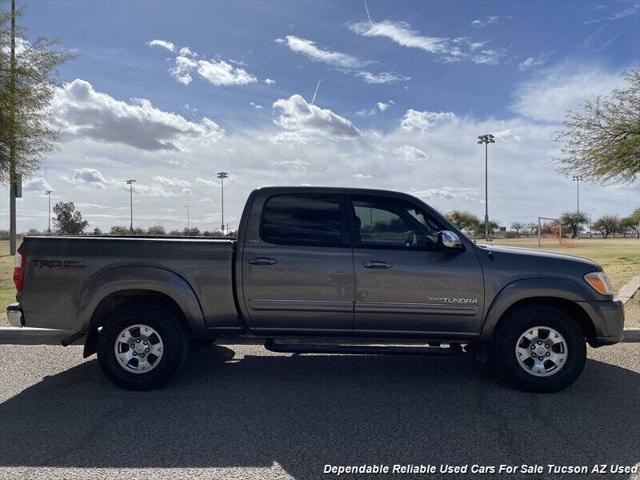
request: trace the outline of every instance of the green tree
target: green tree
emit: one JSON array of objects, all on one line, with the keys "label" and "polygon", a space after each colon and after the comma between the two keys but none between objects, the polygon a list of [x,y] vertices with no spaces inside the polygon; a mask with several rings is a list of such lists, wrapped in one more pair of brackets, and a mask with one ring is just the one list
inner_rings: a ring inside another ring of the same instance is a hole
[{"label": "green tree", "polygon": [[[484,237],[485,229],[485,222],[481,221],[474,227],[475,235]],[[493,235],[495,230],[496,230],[500,227],[496,221],[489,220],[488,225],[488,230],[490,239]]]},{"label": "green tree", "polygon": [[480,223],[478,217],[471,213],[466,211],[453,210],[446,215],[448,219],[454,226],[460,230],[470,231],[476,228]]},{"label": "green tree", "polygon": [[[19,10],[13,13],[0,9],[0,180],[10,182],[10,252],[15,253],[15,237],[16,227],[14,186],[18,173],[27,178],[38,170],[41,155],[52,150],[59,133],[51,121],[49,105],[58,85],[57,68],[69,58],[68,54],[60,50],[58,42],[44,38],[38,38],[32,41],[27,40],[22,29],[17,26],[17,18],[20,14]],[[12,18],[16,27],[14,36],[11,29]],[[7,3],[2,1],[3,7]]]},{"label": "green tree", "polygon": [[586,180],[615,183],[635,181],[640,171],[640,70],[631,70],[625,74],[626,83],[624,87],[613,90],[610,97],[586,100],[581,111],[570,111],[566,113],[563,130],[556,133],[555,140],[561,143],[561,156],[555,159],[561,171],[568,175],[578,175]]},{"label": "green tree", "polygon": [[185,227],[182,233],[182,235],[187,236],[200,236],[200,232],[199,228],[196,227],[192,227],[188,229]]},{"label": "green tree", "polygon": [[117,225],[113,225],[110,229],[109,235],[120,236],[127,236],[131,235],[131,231],[130,231],[129,227]]},{"label": "green tree", "polygon": [[84,230],[88,225],[88,221],[83,220],[81,212],[75,209],[75,206],[73,202],[59,202],[53,206],[53,211],[55,215],[54,226],[58,234],[67,235],[77,235],[82,234]]},{"label": "green tree", "polygon": [[103,233],[101,229],[97,227],[95,229],[94,227],[93,234],[94,236],[98,236],[103,235]]},{"label": "green tree", "polygon": [[148,235],[157,236],[161,236],[166,235],[166,233],[165,228],[161,225],[157,225],[149,227],[148,232],[147,230]]},{"label": "green tree", "polygon": [[605,239],[611,234],[616,232],[619,228],[619,221],[618,216],[614,215],[603,215],[593,224],[593,228],[601,234]]},{"label": "green tree", "polygon": [[640,238],[640,208],[635,210],[632,214],[627,217],[622,218],[619,223],[621,232],[626,236],[626,233],[631,232],[635,234],[636,238]]},{"label": "green tree", "polygon": [[589,224],[589,219],[586,214],[579,212],[566,212],[561,214],[560,218],[560,222],[563,229],[571,231],[571,238],[576,238],[581,231],[583,225]]},{"label": "green tree", "polygon": [[631,214],[629,218],[633,219],[633,226],[632,228],[636,235],[636,238],[640,239],[640,208],[638,208]]}]

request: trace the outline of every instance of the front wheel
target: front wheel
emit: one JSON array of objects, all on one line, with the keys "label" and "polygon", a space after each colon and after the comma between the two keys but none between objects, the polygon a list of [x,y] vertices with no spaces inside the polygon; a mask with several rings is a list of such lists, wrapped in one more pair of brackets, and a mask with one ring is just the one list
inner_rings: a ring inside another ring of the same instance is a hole
[{"label": "front wheel", "polygon": [[151,304],[130,304],[117,309],[103,327],[98,336],[97,354],[100,365],[106,376],[118,386],[131,390],[148,390],[159,387],[170,378],[185,360],[189,346],[188,337],[180,321],[170,310]]},{"label": "front wheel", "polygon": [[514,311],[502,320],[496,331],[493,348],[493,364],[507,383],[523,390],[534,392],[554,392],[564,389],[575,381],[583,370],[586,360],[586,346],[583,332],[574,320],[563,311],[554,307],[531,305]]}]

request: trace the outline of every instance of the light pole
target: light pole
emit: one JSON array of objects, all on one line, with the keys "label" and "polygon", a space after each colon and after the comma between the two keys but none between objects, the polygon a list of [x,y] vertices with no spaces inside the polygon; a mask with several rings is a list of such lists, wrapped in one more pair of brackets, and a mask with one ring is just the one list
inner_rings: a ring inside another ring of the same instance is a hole
[{"label": "light pole", "polygon": [[224,236],[225,225],[224,222],[224,179],[228,177],[228,173],[226,172],[218,172],[217,175],[217,179],[218,177],[221,181],[221,227],[222,235]]},{"label": "light pole", "polygon": [[488,143],[495,143],[494,136],[491,134],[485,134],[478,137],[479,141],[476,143],[485,145],[485,240],[488,240],[489,236],[489,229],[488,224],[489,220],[488,211]]},{"label": "light pole", "polygon": [[51,235],[51,196],[52,190],[48,190],[44,193],[48,196],[48,228],[47,232]]},{"label": "light pole", "polygon": [[132,198],[133,192],[132,187],[133,189],[133,183],[137,182],[136,181],[135,179],[129,179],[125,181],[127,182],[125,183],[129,185],[130,193],[130,232],[133,233],[133,205]]},{"label": "light pole", "polygon": [[185,205],[185,207],[184,207],[187,211],[187,236],[190,236],[190,205]]},{"label": "light pole", "polygon": [[577,192],[576,191],[577,208],[577,213],[579,216],[580,211],[579,194],[580,196],[579,189],[579,185],[581,180],[582,180],[581,176],[576,175],[571,178],[576,182]]}]

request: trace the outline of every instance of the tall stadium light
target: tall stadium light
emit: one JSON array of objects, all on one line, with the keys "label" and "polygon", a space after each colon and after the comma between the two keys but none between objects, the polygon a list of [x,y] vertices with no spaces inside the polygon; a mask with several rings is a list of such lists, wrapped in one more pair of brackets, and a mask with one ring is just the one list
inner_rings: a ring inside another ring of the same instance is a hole
[{"label": "tall stadium light", "polygon": [[580,182],[582,179],[582,177],[578,175],[573,175],[572,180],[576,182],[577,191],[576,191],[577,211],[578,216],[580,212],[580,193],[579,186]]},{"label": "tall stadium light", "polygon": [[489,229],[488,224],[489,220],[488,211],[488,144],[495,143],[494,135],[490,134],[485,134],[478,137],[478,144],[485,144],[485,240],[489,240]]},{"label": "tall stadium light", "polygon": [[48,234],[51,234],[51,193],[53,193],[53,191],[52,190],[48,190],[44,193],[48,196],[48,231],[47,229]]},{"label": "tall stadium light", "polygon": [[129,179],[125,181],[127,182],[125,183],[129,185],[130,193],[130,232],[133,233],[133,204],[132,200],[133,190],[133,183],[137,182],[136,181],[135,179]]},{"label": "tall stadium light", "polygon": [[224,220],[224,179],[228,177],[228,173],[226,172],[218,172],[217,175],[217,179],[218,177],[221,181],[221,227],[222,235],[224,236],[225,227]]},{"label": "tall stadium light", "polygon": [[185,208],[187,212],[187,236],[190,236],[190,210],[191,206],[189,205],[185,205],[184,209]]}]

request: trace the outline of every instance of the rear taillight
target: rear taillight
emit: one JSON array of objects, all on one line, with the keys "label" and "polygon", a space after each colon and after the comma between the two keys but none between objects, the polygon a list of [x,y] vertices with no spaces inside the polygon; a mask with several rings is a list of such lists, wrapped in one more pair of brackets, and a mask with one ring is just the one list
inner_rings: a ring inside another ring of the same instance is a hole
[{"label": "rear taillight", "polygon": [[15,258],[15,265],[13,277],[14,283],[17,290],[20,291],[23,289],[24,277],[24,266],[26,262],[22,249],[22,246],[20,246],[17,251]]}]

